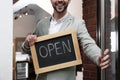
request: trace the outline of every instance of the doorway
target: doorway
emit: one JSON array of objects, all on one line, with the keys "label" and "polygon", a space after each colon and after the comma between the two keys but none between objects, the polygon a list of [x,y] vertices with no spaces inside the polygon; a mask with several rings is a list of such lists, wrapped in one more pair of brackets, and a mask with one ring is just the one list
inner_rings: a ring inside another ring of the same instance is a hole
[{"label": "doorway", "polygon": [[97,36],[98,45],[101,47],[102,51],[104,51],[104,49],[108,48],[110,50],[111,66],[109,67],[110,68],[103,71],[99,70],[98,75],[100,74],[102,75],[100,75],[98,80],[119,80],[120,78],[119,79],[120,71],[119,69],[120,65],[119,49],[119,28],[118,30],[119,26],[119,14],[120,10],[119,12],[118,2],[119,4],[118,0],[102,0],[98,1],[98,21]]}]

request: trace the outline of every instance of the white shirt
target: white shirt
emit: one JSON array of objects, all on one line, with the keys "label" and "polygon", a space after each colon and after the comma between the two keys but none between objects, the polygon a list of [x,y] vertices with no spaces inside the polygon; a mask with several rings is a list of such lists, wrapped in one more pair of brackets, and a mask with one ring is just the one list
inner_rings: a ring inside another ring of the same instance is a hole
[{"label": "white shirt", "polygon": [[66,16],[67,18],[68,13],[65,13],[67,14],[60,19],[56,20],[55,21],[55,17],[54,19],[53,15],[50,23],[49,34],[51,34],[55,33],[59,31],[62,25],[65,20]]}]

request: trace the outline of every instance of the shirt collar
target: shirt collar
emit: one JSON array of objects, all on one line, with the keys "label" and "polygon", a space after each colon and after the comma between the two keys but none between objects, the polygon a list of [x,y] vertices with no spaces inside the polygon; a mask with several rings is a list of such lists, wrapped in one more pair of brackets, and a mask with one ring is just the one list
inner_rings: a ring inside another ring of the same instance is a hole
[{"label": "shirt collar", "polygon": [[68,15],[68,11],[63,17],[57,20],[52,16],[51,20],[53,21],[60,22],[64,22]]}]

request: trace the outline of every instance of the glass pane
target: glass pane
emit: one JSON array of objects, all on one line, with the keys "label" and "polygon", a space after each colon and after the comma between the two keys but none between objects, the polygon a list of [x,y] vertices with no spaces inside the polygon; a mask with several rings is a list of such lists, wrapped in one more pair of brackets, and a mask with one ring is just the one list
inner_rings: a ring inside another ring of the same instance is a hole
[{"label": "glass pane", "polygon": [[[118,44],[119,44],[118,40],[119,42],[118,36],[119,36],[118,34],[119,32],[118,25],[119,27],[118,22],[119,18],[118,17],[119,14],[115,11],[118,11],[118,6],[117,6],[119,1],[117,0],[100,0],[98,3],[99,7],[98,8],[98,30],[97,28],[98,32],[97,30],[98,43],[101,47],[101,48],[104,52],[104,49],[108,48],[110,50],[111,66],[107,69],[104,71],[106,72],[102,71],[101,72],[101,76],[98,78],[102,78],[98,80],[117,80],[116,75],[119,76],[119,67],[118,67],[120,64],[119,60],[118,62],[119,56],[118,57],[119,48],[118,50],[119,46]],[[117,17],[118,19],[117,21]],[[120,78],[118,79],[119,80]]]},{"label": "glass pane", "polygon": [[110,68],[106,70],[106,80],[116,80],[116,75],[115,77],[116,73],[116,60],[115,62],[116,58],[117,50],[117,44],[118,44],[117,40],[118,42],[117,37],[117,27],[116,29],[117,26],[115,22],[116,21],[115,14],[115,0],[106,0],[106,4],[105,9],[106,9],[105,12],[105,19],[106,17],[105,22],[105,33],[106,31],[105,37],[106,35],[105,44],[106,44],[105,47],[108,48],[109,48],[110,52],[111,63],[111,67]]}]

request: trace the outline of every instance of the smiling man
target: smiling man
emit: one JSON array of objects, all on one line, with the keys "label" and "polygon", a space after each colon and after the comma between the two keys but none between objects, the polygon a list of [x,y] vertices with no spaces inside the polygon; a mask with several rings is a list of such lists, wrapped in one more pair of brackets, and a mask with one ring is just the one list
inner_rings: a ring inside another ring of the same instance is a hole
[{"label": "smiling man", "polygon": [[[75,29],[78,39],[79,43],[83,48],[85,54],[97,65],[102,69],[109,67],[110,63],[109,56],[108,52],[110,51],[107,49],[104,51],[104,55],[101,55],[101,49],[97,46],[95,42],[91,37],[88,32],[86,28],[84,20],[74,17],[68,12],[67,13],[67,8],[70,2],[70,0],[51,0],[51,3],[54,9],[54,11],[53,15],[38,22],[36,30],[34,31],[35,35],[30,34],[30,35],[27,36],[25,41],[23,45],[23,50],[26,51],[30,51],[29,48],[30,46],[34,44],[37,38],[37,36],[41,36],[50,34],[62,31],[69,29]],[[75,73],[76,69],[75,66],[67,68],[53,71],[41,74],[38,74],[36,80],[76,80],[76,76]]]}]

